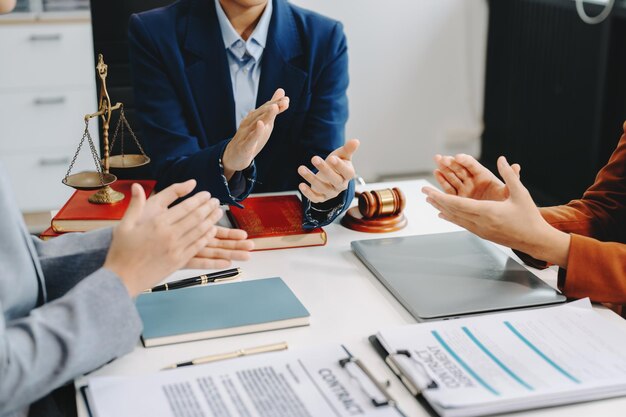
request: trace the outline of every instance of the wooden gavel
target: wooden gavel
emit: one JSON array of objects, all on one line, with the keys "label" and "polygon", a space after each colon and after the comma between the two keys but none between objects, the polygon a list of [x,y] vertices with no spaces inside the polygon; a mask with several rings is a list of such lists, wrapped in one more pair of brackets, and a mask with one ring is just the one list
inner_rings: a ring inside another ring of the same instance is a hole
[{"label": "wooden gavel", "polygon": [[360,214],[366,219],[378,218],[380,217],[398,215],[404,210],[406,203],[406,199],[402,191],[399,188],[395,187],[391,189],[385,189],[361,192],[358,196],[358,206]]}]

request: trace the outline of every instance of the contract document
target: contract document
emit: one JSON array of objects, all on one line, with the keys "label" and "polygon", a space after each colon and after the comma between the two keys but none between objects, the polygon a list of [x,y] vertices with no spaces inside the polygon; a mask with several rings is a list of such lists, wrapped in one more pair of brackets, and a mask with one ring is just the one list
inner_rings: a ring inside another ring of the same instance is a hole
[{"label": "contract document", "polygon": [[93,417],[137,417],[142,416],[159,417],[239,417],[346,417],[350,416],[397,417],[402,415],[395,407],[394,401],[368,376],[369,372],[340,345],[301,350],[268,353],[207,364],[184,367],[141,376],[127,377],[95,377],[90,380],[87,389],[88,404]]},{"label": "contract document", "polygon": [[372,342],[379,342],[379,350],[392,370],[399,376],[414,396],[421,396],[443,417],[486,415],[626,395],[626,334],[620,326],[593,310],[588,298],[560,306],[503,313],[397,327],[381,331]]}]

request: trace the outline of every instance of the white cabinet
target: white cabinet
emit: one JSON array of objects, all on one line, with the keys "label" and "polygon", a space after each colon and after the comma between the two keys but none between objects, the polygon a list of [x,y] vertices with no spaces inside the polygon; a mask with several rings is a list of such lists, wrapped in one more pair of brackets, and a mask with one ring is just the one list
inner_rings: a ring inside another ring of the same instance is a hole
[{"label": "white cabinet", "polygon": [[[83,115],[97,111],[97,103],[91,25],[87,19],[72,19],[47,22],[40,16],[34,20],[0,20],[0,161],[8,172],[21,210],[25,212],[44,211],[59,208],[74,191],[61,183],[83,134],[84,127]],[[73,171],[93,170],[95,166],[86,142]],[[92,121],[90,131],[94,140],[98,141],[96,121]]]}]

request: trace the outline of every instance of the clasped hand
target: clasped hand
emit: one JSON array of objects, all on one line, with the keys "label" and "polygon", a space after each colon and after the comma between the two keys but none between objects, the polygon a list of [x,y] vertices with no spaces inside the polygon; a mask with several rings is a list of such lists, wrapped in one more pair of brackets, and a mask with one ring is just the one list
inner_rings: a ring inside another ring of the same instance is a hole
[{"label": "clasped hand", "polygon": [[[235,172],[246,169],[267,143],[273,130],[275,120],[278,115],[289,108],[289,98],[285,95],[285,91],[279,88],[268,102],[251,112],[245,117],[235,135],[225,148],[222,159],[226,179],[230,180]],[[313,202],[318,203],[334,198],[347,188],[349,182],[356,174],[351,160],[359,145],[359,141],[354,139],[349,141],[343,146],[333,151],[325,160],[318,156],[314,156],[311,161],[318,172],[314,173],[305,166],[300,166],[297,171],[309,184],[300,183],[299,188],[303,195]]]},{"label": "clasped hand", "polygon": [[171,208],[169,206],[177,200],[189,194],[196,186],[196,180],[190,180],[183,183],[174,184],[147,200],[143,188],[138,184],[132,184],[132,199],[124,216],[113,232],[111,245],[104,266],[118,275],[132,297],[162,281],[166,276],[183,267],[201,269],[223,268],[229,266],[231,260],[247,260],[253,245],[243,230],[232,230],[216,226],[216,222],[222,217],[223,213],[219,206],[219,201],[206,192],[200,192]]},{"label": "clasped hand", "polygon": [[285,91],[282,89],[277,89],[270,101],[249,113],[242,121],[235,135],[225,148],[222,159],[222,163],[224,168],[224,174],[229,181],[235,172],[246,169],[266,144],[272,132],[276,116],[289,108],[289,98],[285,96]]},{"label": "clasped hand", "polygon": [[427,201],[440,211],[439,217],[456,224],[483,238],[524,252],[536,258],[566,267],[569,247],[569,235],[559,231],[547,223],[536,206],[528,191],[521,182],[519,177],[520,169],[519,165],[510,166],[504,157],[500,157],[497,162],[498,171],[505,182],[500,181],[497,177],[469,155],[458,155],[454,157],[436,155],[437,168],[434,173],[437,180],[446,193],[440,192],[431,187],[425,187],[421,190],[427,195]]},{"label": "clasped hand", "polygon": [[342,147],[338,148],[328,155],[325,160],[318,156],[314,156],[310,161],[319,172],[313,173],[310,169],[303,165],[298,168],[298,172],[309,184],[299,183],[299,191],[313,203],[320,203],[331,199],[337,196],[348,187],[349,182],[355,175],[355,170],[352,161],[352,157],[359,147],[360,143],[357,139],[351,139],[345,143]]}]

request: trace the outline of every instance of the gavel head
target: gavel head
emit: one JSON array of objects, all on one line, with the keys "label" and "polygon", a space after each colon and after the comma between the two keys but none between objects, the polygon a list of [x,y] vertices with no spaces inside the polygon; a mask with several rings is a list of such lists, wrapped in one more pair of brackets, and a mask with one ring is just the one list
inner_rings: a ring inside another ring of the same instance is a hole
[{"label": "gavel head", "polygon": [[369,219],[400,214],[404,210],[406,203],[406,199],[402,191],[399,188],[395,187],[392,189],[387,189],[362,192],[358,198],[358,203],[359,211],[364,218]]}]

